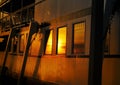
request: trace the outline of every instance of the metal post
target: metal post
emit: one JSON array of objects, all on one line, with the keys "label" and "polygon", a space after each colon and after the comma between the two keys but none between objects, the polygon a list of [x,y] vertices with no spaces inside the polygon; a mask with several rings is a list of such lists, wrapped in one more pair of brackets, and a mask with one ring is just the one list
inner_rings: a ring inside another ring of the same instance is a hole
[{"label": "metal post", "polygon": [[88,85],[101,85],[102,77],[102,66],[104,54],[103,55],[104,47],[103,32],[103,12],[104,0],[92,0],[92,9],[91,24],[91,32],[90,51],[89,66],[89,74],[88,81]]}]

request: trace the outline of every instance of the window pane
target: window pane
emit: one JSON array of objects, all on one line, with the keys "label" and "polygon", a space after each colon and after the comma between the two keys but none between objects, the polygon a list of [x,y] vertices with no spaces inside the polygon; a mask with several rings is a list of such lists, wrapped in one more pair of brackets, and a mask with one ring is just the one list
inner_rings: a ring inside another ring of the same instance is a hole
[{"label": "window pane", "polygon": [[[0,51],[5,51],[6,45],[7,45],[8,36],[2,36],[2,37],[0,37]],[[10,51],[10,48],[9,51]],[[11,44],[10,45],[11,45]],[[11,47],[11,46],[10,46]]]},{"label": "window pane", "polygon": [[50,31],[50,34],[47,42],[45,54],[52,54],[52,37],[53,31]]},{"label": "window pane", "polygon": [[66,52],[66,27],[61,27],[63,28],[59,28],[58,31],[58,41],[57,50],[57,54],[65,54]]},{"label": "window pane", "polygon": [[83,54],[84,52],[84,47],[85,39],[84,41],[85,35],[85,22],[81,22],[81,23],[74,24],[74,51],[73,49],[74,53],[79,54]]},{"label": "window pane", "polygon": [[25,46],[25,41],[24,43],[25,37],[24,35],[20,35],[20,52],[24,52]]},{"label": "window pane", "polygon": [[12,38],[12,44],[13,44],[12,48],[12,52],[15,53],[17,52],[17,48],[18,40],[18,36],[16,36]]}]

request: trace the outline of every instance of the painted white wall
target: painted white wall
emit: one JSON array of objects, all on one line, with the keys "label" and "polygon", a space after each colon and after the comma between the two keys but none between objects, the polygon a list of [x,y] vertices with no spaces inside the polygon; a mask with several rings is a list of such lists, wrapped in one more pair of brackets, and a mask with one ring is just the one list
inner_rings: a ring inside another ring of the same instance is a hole
[{"label": "painted white wall", "polygon": [[[56,17],[57,17],[69,14],[70,13],[82,10],[86,8],[92,7],[91,6],[91,0],[47,0],[38,5],[36,5],[35,10],[35,20],[40,22],[41,21],[48,21],[55,18]],[[36,0],[36,2],[42,1],[40,0]]]},{"label": "painted white wall", "polygon": [[[88,83],[88,69],[89,59],[87,58],[65,58],[65,56],[43,56],[43,58],[29,57],[28,58],[26,67],[25,71],[25,75],[28,76],[33,77],[33,73],[35,69],[35,65],[38,64],[37,68],[39,69],[36,72],[36,77],[42,80],[55,82],[61,85],[87,85]],[[91,6],[91,0],[47,0],[47,1],[42,3],[41,5],[37,5],[36,7],[35,11],[38,11],[37,13],[35,12],[35,19],[39,21],[44,21],[53,19],[56,17],[69,14],[71,12],[77,11],[86,8],[86,4],[88,8],[89,7]],[[103,76],[102,85],[119,85],[120,83],[119,78],[120,80],[120,68],[119,70],[120,63],[120,59],[114,58],[109,59],[105,58],[103,64]],[[111,46],[112,54],[119,53],[118,50],[119,52],[118,48],[120,40],[118,36],[119,36],[119,29],[115,29],[114,27],[120,28],[120,24],[119,26],[116,24],[120,23],[118,18],[119,17],[115,16],[114,20],[116,20],[119,22],[114,22],[112,26],[111,41]],[[8,66],[12,71],[17,73],[19,74],[21,67],[23,59],[23,57],[21,56],[9,56],[7,60],[6,66]],[[86,29],[87,27],[86,34],[87,34],[86,36],[90,35],[90,16],[86,16],[86,17],[79,19],[80,20],[78,21],[83,20],[86,19],[86,24],[87,22]],[[91,39],[87,37],[86,39],[86,51],[88,55],[89,50],[87,48],[89,48],[89,39]],[[0,63],[2,66],[3,57],[1,57],[1,52],[0,54]],[[67,22],[67,23],[71,23],[70,24],[79,20],[77,20],[72,21]],[[69,2],[69,4],[63,4],[65,1],[65,3]],[[81,5],[79,4],[81,1]],[[37,6],[38,6],[40,7],[37,8]],[[85,2],[88,1],[87,3]],[[35,0],[37,1],[39,0]],[[71,25],[70,27],[72,27]],[[83,4],[85,5],[82,5]],[[47,10],[44,10],[45,9]]]},{"label": "painted white wall", "polygon": [[[52,82],[56,83],[60,85],[88,85],[88,73],[89,59],[87,58],[65,58],[61,56],[44,56],[40,59],[41,58],[32,57],[28,57],[27,63],[25,71],[25,76],[31,77],[35,77],[41,80]],[[120,67],[119,69],[120,63],[120,59],[118,58],[105,58],[103,63],[102,78],[102,85],[120,85],[120,80],[119,82],[120,76]],[[7,60],[6,67],[7,65],[9,69],[12,70],[13,73],[18,73],[19,75],[21,67],[23,58],[22,56],[9,56]],[[35,71],[35,67],[37,64],[37,71]],[[34,72],[36,72],[35,75],[36,76],[33,76]]]}]

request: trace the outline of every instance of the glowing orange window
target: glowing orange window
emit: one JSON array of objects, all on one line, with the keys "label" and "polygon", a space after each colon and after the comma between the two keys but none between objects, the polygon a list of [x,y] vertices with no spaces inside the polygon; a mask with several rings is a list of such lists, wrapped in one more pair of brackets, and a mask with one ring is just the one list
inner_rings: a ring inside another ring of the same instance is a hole
[{"label": "glowing orange window", "polygon": [[53,31],[51,29],[50,33],[47,43],[46,47],[45,54],[52,54],[52,37]]},{"label": "glowing orange window", "polygon": [[85,48],[85,22],[79,22],[81,23],[77,23],[73,25],[74,31],[74,36],[73,49],[73,53],[76,54],[84,54]]},{"label": "glowing orange window", "polygon": [[68,27],[60,27],[62,28],[58,28],[58,34],[57,47],[57,54],[65,54],[66,52],[66,28]]}]

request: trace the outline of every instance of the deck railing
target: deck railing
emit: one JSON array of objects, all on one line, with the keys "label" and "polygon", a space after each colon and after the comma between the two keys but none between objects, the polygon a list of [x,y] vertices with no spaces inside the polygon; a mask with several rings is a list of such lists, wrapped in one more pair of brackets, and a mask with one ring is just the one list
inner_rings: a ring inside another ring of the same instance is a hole
[{"label": "deck railing", "polygon": [[34,7],[29,7],[23,10],[18,10],[20,11],[17,10],[16,12],[9,14],[7,15],[9,16],[2,17],[0,20],[0,29],[2,32],[10,30],[11,27],[23,24],[25,24],[25,25],[30,22],[30,21],[34,19]]}]

